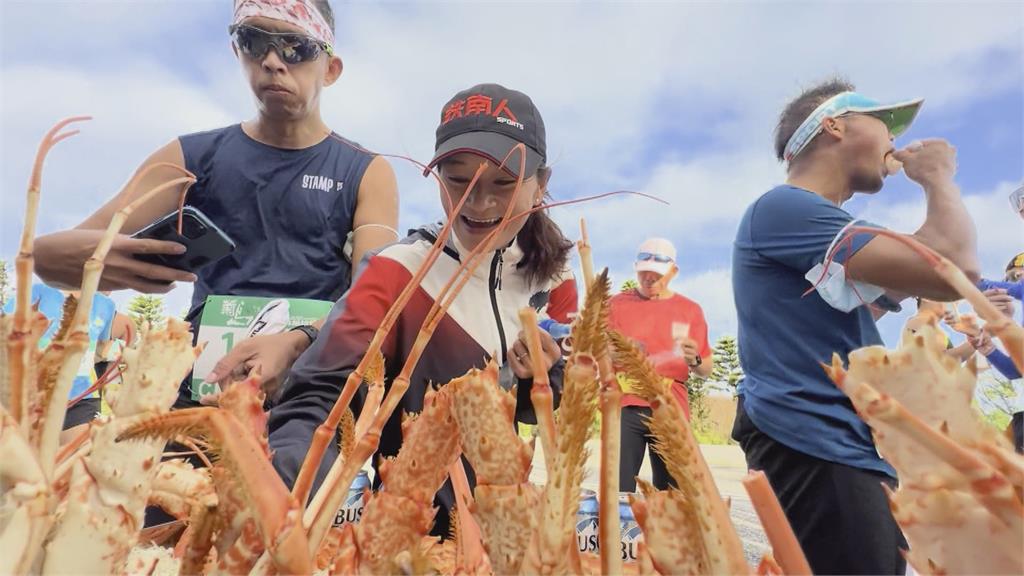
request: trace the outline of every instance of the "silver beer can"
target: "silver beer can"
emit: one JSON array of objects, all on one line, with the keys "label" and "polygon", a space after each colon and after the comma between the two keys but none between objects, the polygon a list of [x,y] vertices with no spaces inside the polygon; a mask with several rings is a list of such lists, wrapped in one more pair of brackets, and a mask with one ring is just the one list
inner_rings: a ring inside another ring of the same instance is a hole
[{"label": "silver beer can", "polygon": [[346,524],[355,524],[359,522],[365,506],[367,498],[367,494],[370,488],[370,481],[366,471],[360,470],[349,490],[345,500],[337,512],[333,524],[336,527]]},{"label": "silver beer can", "polygon": [[597,496],[593,490],[583,489],[581,491],[578,511],[576,517],[576,532],[578,548],[581,553],[598,553],[598,522],[599,510]]},{"label": "silver beer can", "polygon": [[620,525],[622,558],[624,562],[628,563],[637,561],[638,548],[639,543],[643,540],[641,529],[636,521],[632,510],[629,503],[629,497],[630,493],[620,493],[619,500]]}]

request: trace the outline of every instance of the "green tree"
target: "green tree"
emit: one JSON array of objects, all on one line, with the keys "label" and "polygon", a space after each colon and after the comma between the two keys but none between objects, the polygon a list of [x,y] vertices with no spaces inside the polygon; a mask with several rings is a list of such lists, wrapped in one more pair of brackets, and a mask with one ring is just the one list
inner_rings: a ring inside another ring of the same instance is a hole
[{"label": "green tree", "polygon": [[995,370],[989,370],[979,375],[975,396],[978,406],[986,420],[1000,430],[1005,429],[1008,424],[1015,409],[1015,401],[1016,395],[1013,384],[1008,380],[997,374]]},{"label": "green tree", "polygon": [[633,278],[625,280],[622,284],[620,288],[620,292],[627,292],[639,288],[638,282]]},{"label": "green tree", "polygon": [[140,329],[147,322],[154,328],[161,327],[166,324],[166,314],[164,310],[163,298],[151,295],[141,294],[133,298],[129,303],[128,308],[129,314]]},{"label": "green tree", "polygon": [[702,432],[706,430],[708,426],[709,410],[706,399],[709,389],[709,380],[696,375],[692,370],[688,379],[685,384],[687,390],[689,406],[690,406],[691,426],[695,431]]},{"label": "green tree", "polygon": [[6,303],[10,286],[10,279],[7,270],[7,263],[5,259],[0,259],[0,308],[2,308]]},{"label": "green tree", "polygon": [[724,335],[716,343],[713,351],[714,367],[709,380],[715,383],[717,389],[730,392],[736,398],[738,385],[743,376],[743,372],[740,363],[736,338],[730,335]]}]

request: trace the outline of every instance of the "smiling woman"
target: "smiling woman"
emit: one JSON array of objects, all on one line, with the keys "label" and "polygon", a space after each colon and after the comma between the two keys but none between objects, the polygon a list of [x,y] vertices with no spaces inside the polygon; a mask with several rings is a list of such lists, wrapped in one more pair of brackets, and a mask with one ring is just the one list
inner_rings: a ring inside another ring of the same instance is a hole
[{"label": "smiling woman", "polygon": [[[543,201],[551,170],[545,167],[546,153],[544,126],[539,112],[527,95],[495,84],[482,84],[456,94],[442,110],[432,165],[440,166],[441,202],[447,215],[455,218],[441,254],[430,264],[431,246],[443,233],[440,225],[422,226],[401,242],[381,250],[361,268],[352,288],[335,306],[314,345],[296,361],[279,404],[270,412],[269,427],[275,467],[288,484],[293,484],[317,427],[326,420],[346,381],[361,362],[374,335],[392,304],[401,301],[403,288],[424,268],[426,273],[389,332],[383,346],[385,380],[392,387],[404,365],[423,350],[408,379],[408,389],[381,433],[378,456],[395,456],[404,441],[399,423],[403,413],[420,413],[431,383],[446,382],[474,368],[484,368],[489,359],[501,366],[501,384],[508,390],[517,385],[517,420],[536,424],[530,399],[534,376],[529,352],[523,340],[520,310],[528,306],[563,324],[577,308],[577,291],[566,261],[571,244],[543,211],[522,216]],[[435,336],[423,348],[415,342],[419,329],[434,304],[442,301],[446,283],[462,265],[473,260],[473,249],[479,250],[478,265],[437,325]],[[543,359],[557,403],[563,372],[560,350],[546,331],[541,331]],[[435,505],[440,506],[433,534],[449,536],[449,513],[455,501],[449,482],[436,495]],[[354,415],[376,411],[365,386],[358,391],[351,405]],[[331,442],[315,483],[320,484],[338,453],[337,444]],[[511,217],[506,228],[493,235],[503,218]],[[513,119],[521,128],[498,122],[498,118]],[[463,202],[458,217],[452,207]]]},{"label": "smiling woman", "polygon": [[[447,215],[462,196],[481,163],[482,158],[490,164],[479,178],[455,225],[459,238],[470,250],[497,225],[509,202],[513,203],[513,214],[519,214],[543,202],[551,172],[546,166],[546,130],[540,114],[526,94],[493,84],[482,84],[456,94],[443,108],[441,123],[436,132],[436,152],[429,166],[439,166],[446,186],[441,190],[443,204]],[[543,210],[532,214],[526,219],[513,222],[497,239],[498,245],[508,245],[517,235],[524,254],[520,267],[530,281],[543,280],[559,273],[564,266],[572,245]],[[513,197],[521,170],[523,183],[518,195]]]}]

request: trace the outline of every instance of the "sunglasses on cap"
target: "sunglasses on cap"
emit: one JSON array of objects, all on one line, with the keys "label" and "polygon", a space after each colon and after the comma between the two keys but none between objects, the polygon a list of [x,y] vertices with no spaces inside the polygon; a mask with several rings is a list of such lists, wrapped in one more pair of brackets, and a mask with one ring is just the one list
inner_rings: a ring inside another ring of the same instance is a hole
[{"label": "sunglasses on cap", "polygon": [[652,260],[659,263],[665,263],[672,262],[672,258],[664,255],[647,252],[640,252],[637,256],[636,261],[650,261]]},{"label": "sunglasses on cap", "polygon": [[333,54],[331,46],[308,36],[296,33],[286,33],[269,32],[252,26],[239,25],[228,28],[234,43],[242,54],[257,60],[263,59],[272,47],[284,62],[291,65],[312,61],[318,58],[321,52],[325,52],[329,56]]}]

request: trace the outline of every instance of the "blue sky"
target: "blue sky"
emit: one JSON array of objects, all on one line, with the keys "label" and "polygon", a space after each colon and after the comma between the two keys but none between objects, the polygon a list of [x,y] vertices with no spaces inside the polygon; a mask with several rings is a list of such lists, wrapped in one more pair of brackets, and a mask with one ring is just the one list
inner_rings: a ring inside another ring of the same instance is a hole
[{"label": "blue sky", "polygon": [[[667,208],[639,198],[619,198],[552,211],[569,236],[576,237],[578,218],[588,218],[597,265],[610,267],[617,283],[631,276],[631,260],[637,244],[651,234],[671,238],[679,249],[681,274],[674,288],[703,304],[714,337],[736,333],[728,266],[734,230],[745,205],[785,177],[772,152],[772,130],[780,108],[802,88],[838,73],[879,99],[926,98],[924,109],[902,143],[927,136],[948,138],[960,150],[958,181],[977,223],[983,266],[996,276],[1010,255],[1024,249],[1024,226],[1008,209],[1007,194],[1024,176],[1024,5],[1013,3],[800,3],[796,2],[704,3],[336,3],[338,51],[346,63],[342,79],[324,93],[324,117],[336,131],[375,150],[429,159],[439,108],[454,92],[479,82],[495,81],[531,94],[546,118],[555,197],[562,199],[620,189],[643,190],[672,202]],[[147,153],[179,134],[226,125],[252,116],[254,106],[228,45],[230,1],[4,1],[0,5],[0,256],[11,260],[16,251],[26,184],[36,143],[51,123],[70,114],[92,114],[95,119],[51,154],[45,174],[39,230],[43,233],[75,225],[117,191]],[[912,232],[923,219],[923,197],[917,187],[899,175],[877,196],[853,200],[846,209],[901,231]],[[402,204],[401,225],[408,228],[440,216],[436,186],[396,161]],[[181,312],[191,291],[183,285],[168,297],[169,313]],[[902,316],[881,323],[886,340],[893,345]]]}]

